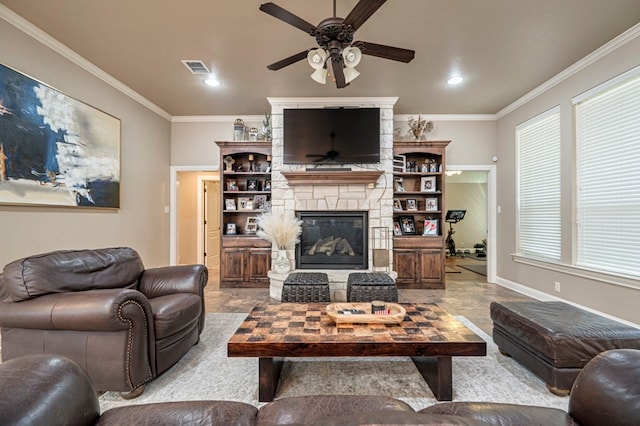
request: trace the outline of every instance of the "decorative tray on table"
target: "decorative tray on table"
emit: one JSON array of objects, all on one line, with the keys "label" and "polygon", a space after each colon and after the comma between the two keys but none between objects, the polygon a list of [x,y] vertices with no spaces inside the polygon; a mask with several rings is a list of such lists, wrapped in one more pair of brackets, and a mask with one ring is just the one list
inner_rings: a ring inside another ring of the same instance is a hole
[{"label": "decorative tray on table", "polygon": [[372,310],[372,303],[334,303],[326,306],[326,313],[336,324],[341,323],[368,323],[391,324],[398,324],[402,322],[406,314],[405,308],[398,304],[385,302],[377,302],[383,305],[383,309],[374,314]]}]

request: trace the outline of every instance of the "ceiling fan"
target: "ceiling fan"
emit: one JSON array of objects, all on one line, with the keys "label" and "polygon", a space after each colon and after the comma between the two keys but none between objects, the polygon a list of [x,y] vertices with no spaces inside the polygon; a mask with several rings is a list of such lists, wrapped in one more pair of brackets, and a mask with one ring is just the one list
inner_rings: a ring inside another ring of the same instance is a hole
[{"label": "ceiling fan", "polygon": [[328,64],[330,64],[337,88],[344,88],[359,74],[354,68],[360,60],[361,54],[408,63],[414,58],[415,52],[411,50],[394,47],[362,41],[353,41],[355,31],[360,28],[387,0],[360,0],[345,18],[336,17],[336,0],[333,0],[333,16],[323,20],[316,26],[295,15],[272,2],[262,4],[259,9],[264,12],[293,26],[307,33],[316,39],[319,49],[308,49],[267,66],[271,70],[278,70],[306,58],[316,71],[311,77],[322,84],[326,78]]}]

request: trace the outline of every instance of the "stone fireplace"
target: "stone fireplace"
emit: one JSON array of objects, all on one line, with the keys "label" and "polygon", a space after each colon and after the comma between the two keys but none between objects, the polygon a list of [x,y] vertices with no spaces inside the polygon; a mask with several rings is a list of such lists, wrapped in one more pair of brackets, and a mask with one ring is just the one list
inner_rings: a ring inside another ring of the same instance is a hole
[{"label": "stone fireplace", "polygon": [[296,216],[302,221],[302,233],[295,255],[296,269],[345,269],[362,270],[368,268],[368,229],[367,212],[359,211],[310,211],[299,211]]},{"label": "stone fireplace", "polygon": [[[272,208],[300,212],[314,212],[316,221],[337,212],[346,213],[363,212],[366,219],[362,226],[363,242],[354,244],[362,247],[363,252],[357,264],[341,265],[337,262],[315,263],[318,259],[305,259],[304,254],[300,263],[296,256],[296,250],[301,251],[300,247],[288,251],[292,269],[323,272],[329,275],[332,300],[346,300],[346,281],[350,271],[383,270],[392,273],[392,247],[388,247],[388,265],[381,269],[373,264],[373,228],[393,229],[393,107],[398,98],[267,98],[272,107]],[[303,165],[283,165],[283,109],[337,107],[371,107],[380,108],[380,164],[350,164],[339,170],[322,171],[309,169]],[[287,277],[270,271],[270,297],[280,300],[282,281]],[[272,255],[274,260],[277,254],[275,250]],[[320,233],[325,238],[331,236]]]}]

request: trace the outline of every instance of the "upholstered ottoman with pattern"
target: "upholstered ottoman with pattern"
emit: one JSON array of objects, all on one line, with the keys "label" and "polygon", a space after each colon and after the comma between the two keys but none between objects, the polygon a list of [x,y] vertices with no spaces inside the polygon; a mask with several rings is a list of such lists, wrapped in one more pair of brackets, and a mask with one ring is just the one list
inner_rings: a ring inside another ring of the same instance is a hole
[{"label": "upholstered ottoman with pattern", "polygon": [[328,275],[326,273],[304,272],[295,272],[288,275],[283,284],[281,302],[306,303],[323,302],[330,303],[330,292]]},{"label": "upholstered ottoman with pattern", "polygon": [[548,389],[554,394],[565,395],[569,393],[578,374],[588,361],[600,353],[612,349],[640,349],[640,329],[601,316],[562,302],[532,301],[530,302],[508,302],[504,303],[492,302],[490,306],[490,313],[493,324],[493,339],[503,354],[511,356],[547,383]]},{"label": "upholstered ottoman with pattern", "polygon": [[396,283],[388,274],[380,272],[357,272],[349,274],[347,282],[347,302],[369,302],[379,300],[379,301],[394,302],[398,302],[398,295]]}]

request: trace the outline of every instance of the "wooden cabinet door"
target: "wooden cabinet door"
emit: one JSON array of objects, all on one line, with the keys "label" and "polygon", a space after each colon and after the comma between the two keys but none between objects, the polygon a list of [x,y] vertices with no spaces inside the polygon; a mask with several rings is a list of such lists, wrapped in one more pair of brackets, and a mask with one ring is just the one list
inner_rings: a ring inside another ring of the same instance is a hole
[{"label": "wooden cabinet door", "polygon": [[423,249],[419,251],[420,283],[422,284],[421,288],[444,288],[443,265],[444,261],[443,256],[443,250],[439,249]]},{"label": "wooden cabinet door", "polygon": [[221,285],[225,282],[242,282],[245,276],[244,255],[245,250],[240,248],[227,248],[222,251],[221,256],[220,272],[221,276]]},{"label": "wooden cabinet door", "polygon": [[416,257],[416,250],[408,249],[394,249],[393,254],[393,267],[397,274],[396,280],[397,284],[404,284],[403,288],[411,288],[410,286],[416,284],[417,272]]},{"label": "wooden cabinet door", "polygon": [[263,249],[256,248],[247,250],[245,254],[246,258],[246,281],[251,284],[261,284],[268,283],[269,279],[267,274],[271,266],[271,249]]}]

